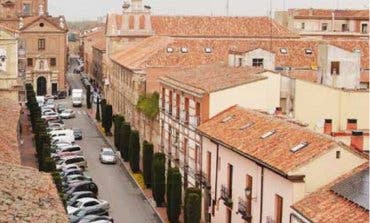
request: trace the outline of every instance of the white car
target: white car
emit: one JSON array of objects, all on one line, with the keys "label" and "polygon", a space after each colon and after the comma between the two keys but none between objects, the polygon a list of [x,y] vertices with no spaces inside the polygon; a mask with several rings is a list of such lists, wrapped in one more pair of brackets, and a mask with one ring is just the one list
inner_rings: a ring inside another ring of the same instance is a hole
[{"label": "white car", "polygon": [[63,169],[66,165],[71,164],[75,164],[81,168],[83,170],[87,168],[87,162],[83,156],[67,156],[69,157],[64,157],[57,161],[56,164],[57,164],[56,166],[57,170],[59,170]]},{"label": "white car", "polygon": [[46,119],[57,118],[59,117],[59,114],[55,112],[45,112],[41,117],[42,119]]},{"label": "white car", "polygon": [[95,199],[96,198],[83,198],[79,199],[70,205],[67,206],[67,213],[70,215],[74,213],[78,210],[83,209],[87,210],[92,209],[102,209],[108,211],[110,207],[109,203],[107,201]]},{"label": "white car", "polygon": [[59,127],[64,129],[64,124],[57,123],[53,122],[48,122],[48,127],[55,127],[53,126]]},{"label": "white car", "polygon": [[113,150],[112,148],[102,148],[100,153],[99,158],[100,162],[104,164],[115,164],[117,162],[117,158],[116,154]]},{"label": "white car", "polygon": [[65,119],[74,118],[75,118],[75,112],[71,109],[67,109],[65,110],[60,113],[60,117]]}]

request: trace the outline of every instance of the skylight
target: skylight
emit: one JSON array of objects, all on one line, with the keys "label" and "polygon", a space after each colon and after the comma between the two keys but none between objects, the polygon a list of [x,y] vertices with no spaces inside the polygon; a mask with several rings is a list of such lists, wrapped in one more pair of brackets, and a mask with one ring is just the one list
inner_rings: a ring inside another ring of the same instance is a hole
[{"label": "skylight", "polygon": [[287,54],[287,49],[285,48],[280,48],[280,53],[283,54]]},{"label": "skylight", "polygon": [[229,121],[235,117],[233,116],[229,116],[225,118],[220,122],[225,123]]},{"label": "skylight", "polygon": [[183,47],[179,50],[183,53],[188,53],[188,48],[184,47]]},{"label": "skylight", "polygon": [[271,136],[277,132],[274,130],[270,131],[269,131],[265,133],[261,136],[261,139],[265,139]]},{"label": "skylight", "polygon": [[361,50],[359,49],[354,49],[353,52],[357,53],[361,53]]},{"label": "skylight", "polygon": [[212,48],[208,47],[206,47],[205,49],[204,47],[204,52],[207,53],[212,53]]},{"label": "skylight", "polygon": [[294,153],[297,152],[302,149],[309,145],[309,143],[307,142],[301,142],[301,143],[297,145],[290,149],[290,151]]},{"label": "skylight", "polygon": [[305,54],[311,55],[313,53],[312,50],[313,49],[308,48],[306,49],[305,50]]},{"label": "skylight", "polygon": [[240,127],[240,130],[244,130],[250,127],[255,123],[251,122],[249,123],[248,123]]},{"label": "skylight", "polygon": [[168,47],[167,49],[167,53],[173,53],[174,51],[175,50],[171,47]]}]

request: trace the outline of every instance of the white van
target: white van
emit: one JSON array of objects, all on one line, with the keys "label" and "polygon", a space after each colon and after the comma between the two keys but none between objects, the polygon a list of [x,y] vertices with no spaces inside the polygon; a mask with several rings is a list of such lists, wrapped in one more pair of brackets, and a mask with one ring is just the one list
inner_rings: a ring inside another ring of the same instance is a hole
[{"label": "white van", "polygon": [[73,130],[69,129],[64,129],[66,130],[61,130],[51,131],[50,134],[52,139],[58,139],[58,141],[64,141],[73,143],[75,142]]},{"label": "white van", "polygon": [[36,96],[36,100],[39,106],[40,107],[44,105],[45,101],[45,97],[43,96]]}]

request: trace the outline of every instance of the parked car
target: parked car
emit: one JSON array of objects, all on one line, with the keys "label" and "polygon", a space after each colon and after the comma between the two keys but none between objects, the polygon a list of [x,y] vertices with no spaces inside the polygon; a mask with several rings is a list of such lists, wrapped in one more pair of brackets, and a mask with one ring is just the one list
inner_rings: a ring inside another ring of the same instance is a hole
[{"label": "parked car", "polygon": [[68,157],[64,157],[57,161],[56,164],[57,164],[56,167],[58,169],[62,169],[65,165],[70,164],[76,164],[83,170],[87,168],[87,163],[84,157],[82,156],[72,156]]},{"label": "parked car", "polygon": [[73,135],[74,133],[75,140],[82,140],[83,136],[82,135],[82,130],[80,129],[74,128],[73,131]]},{"label": "parked car", "polygon": [[67,197],[67,205],[69,205],[73,203],[77,200],[82,198],[86,198],[88,197],[92,198],[96,198],[96,197],[93,192],[89,191],[79,191],[74,193],[73,193]]},{"label": "parked car", "polygon": [[80,169],[71,169],[69,170],[62,171],[61,170],[60,175],[64,181],[69,177],[67,176],[78,175],[76,174],[83,175],[84,175],[84,172]]},{"label": "parked car", "polygon": [[55,123],[64,124],[63,120],[59,117],[55,118],[46,120],[48,124],[51,123]]},{"label": "parked car", "polygon": [[66,176],[66,177],[64,181],[68,183],[74,183],[78,181],[92,181],[92,179],[89,175],[88,177],[84,172],[83,175],[79,174],[77,174]]},{"label": "parked car", "polygon": [[42,108],[41,106],[41,113],[43,114],[53,112],[55,112],[53,109],[49,108],[43,106]]},{"label": "parked car", "polygon": [[91,181],[92,181],[92,179],[88,177],[86,177],[83,175],[79,175],[79,178],[81,179],[69,180],[68,182],[69,177],[73,176],[77,176],[75,175],[70,175],[72,176],[68,176],[62,183],[62,186],[64,190],[68,190],[68,189],[73,187],[73,186],[82,182]]},{"label": "parked car", "polygon": [[66,119],[75,118],[75,116],[76,116],[74,111],[71,109],[67,109],[65,110],[60,113],[60,117]]},{"label": "parked car", "polygon": [[104,200],[99,200],[95,198],[82,198],[75,201],[75,202],[70,205],[67,206],[67,212],[68,214],[72,214],[77,211],[77,210],[82,209],[86,210],[87,213],[91,211],[101,210],[102,213],[107,213],[109,210],[110,206],[108,202]]},{"label": "parked car", "polygon": [[112,223],[114,222],[112,217],[108,216],[91,215],[88,215],[84,217],[77,223]]},{"label": "parked car", "polygon": [[115,164],[117,162],[117,158],[116,154],[113,150],[112,148],[102,148],[100,153],[99,158],[100,162],[104,164]]},{"label": "parked car", "polygon": [[56,99],[56,95],[46,95],[45,98],[45,100],[52,99]]},{"label": "parked car", "polygon": [[58,92],[57,98],[60,99],[65,99],[67,96],[67,92],[65,91],[62,91]]},{"label": "parked car", "polygon": [[83,181],[78,183],[77,183],[70,187],[65,193],[65,197],[67,197],[71,194],[80,191],[89,191],[93,192],[96,197],[98,194],[98,188],[96,184],[94,182],[90,181]]},{"label": "parked car", "polygon": [[68,156],[82,156],[83,154],[83,152],[80,146],[76,145],[72,145],[68,146],[59,147],[50,155],[53,157],[58,157],[62,158]]},{"label": "parked car", "polygon": [[75,141],[74,137],[73,130],[69,129],[65,129],[63,130],[51,131],[50,133],[51,139],[57,139],[68,142],[74,143]]},{"label": "parked car", "polygon": [[41,118],[46,120],[51,119],[55,119],[59,117],[59,114],[53,111],[51,112],[46,112],[42,114]]},{"label": "parked car", "polygon": [[64,127],[54,126],[52,127],[48,127],[46,128],[47,132],[57,131],[60,130],[64,130]]},{"label": "parked car", "polygon": [[60,113],[62,112],[68,108],[66,104],[58,104],[57,107],[57,112]]},{"label": "parked car", "polygon": [[76,169],[82,171],[80,167],[76,164],[70,164],[66,165],[59,171],[63,172],[67,172],[67,171]]}]

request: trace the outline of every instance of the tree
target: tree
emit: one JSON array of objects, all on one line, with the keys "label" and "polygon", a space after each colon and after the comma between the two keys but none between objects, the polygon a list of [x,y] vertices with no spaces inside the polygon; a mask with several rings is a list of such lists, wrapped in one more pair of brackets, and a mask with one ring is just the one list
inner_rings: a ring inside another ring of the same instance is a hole
[{"label": "tree", "polygon": [[189,193],[186,199],[185,209],[184,214],[185,217],[186,215],[186,221],[183,222],[186,223],[199,223],[201,218],[201,197],[196,193]]},{"label": "tree", "polygon": [[163,153],[156,153],[154,154],[153,163],[153,176],[152,174],[153,179],[153,183],[152,188],[153,196],[155,200],[158,207],[161,207],[164,202],[165,188],[165,154]]},{"label": "tree", "polygon": [[[196,194],[198,195],[200,199],[201,200],[202,194],[201,190],[197,188],[193,187],[188,187],[190,188],[187,188],[185,192],[184,205],[184,216],[183,214],[184,219],[184,223],[190,223],[193,221],[188,220],[187,216],[188,217],[185,213],[186,211],[186,207],[188,204],[189,195],[192,194]],[[199,205],[200,206],[201,204],[199,203]],[[201,211],[200,209],[199,212]],[[199,202],[200,202],[201,202],[200,200]]]},{"label": "tree", "polygon": [[117,149],[118,148],[119,150],[120,146],[120,138],[121,132],[120,130],[122,125],[125,120],[123,116],[121,115],[115,115],[113,119],[114,127],[114,143]]},{"label": "tree", "polygon": [[167,209],[167,213],[168,219],[170,219],[171,207],[171,195],[172,181],[172,177],[174,173],[179,171],[178,168],[168,167],[167,171],[166,188],[166,193]]},{"label": "tree", "polygon": [[111,131],[113,114],[112,105],[108,104],[105,107],[105,121],[104,126],[103,126],[105,130],[106,136],[110,136],[112,135]]},{"label": "tree", "polygon": [[87,85],[86,90],[86,104],[88,109],[91,109],[91,89],[90,85]]},{"label": "tree", "polygon": [[101,111],[101,115],[102,125],[104,129],[105,127],[106,120],[105,109],[107,104],[106,99],[102,99],[104,100],[101,100],[100,105]]},{"label": "tree", "polygon": [[96,106],[96,117],[95,117],[98,122],[102,121],[101,120],[100,107],[100,100],[98,96]]},{"label": "tree", "polygon": [[131,131],[131,127],[129,123],[125,122],[121,125],[121,134],[120,139],[121,155],[125,162],[129,161],[129,142]]},{"label": "tree", "polygon": [[135,130],[131,132],[129,142],[129,158],[131,170],[135,173],[140,171],[140,164],[139,166],[140,160],[140,145],[139,132],[136,130]]},{"label": "tree", "polygon": [[181,213],[182,184],[182,178],[181,173],[177,170],[172,173],[171,179],[170,204],[170,212],[169,219],[171,223],[178,223],[179,221],[179,217]]},{"label": "tree", "polygon": [[153,144],[150,143],[146,141],[144,141],[143,146],[143,172],[144,182],[147,188],[150,188],[152,183],[152,172],[153,154]]}]

